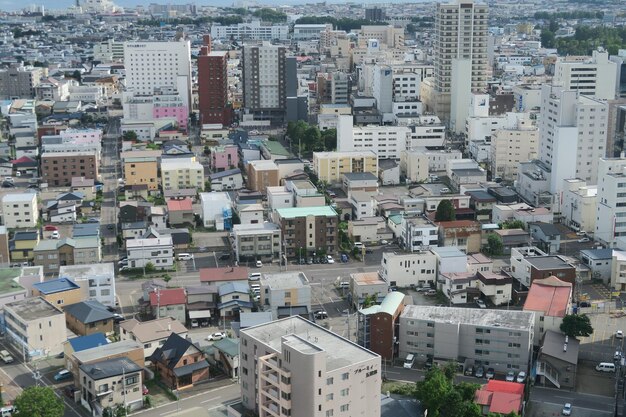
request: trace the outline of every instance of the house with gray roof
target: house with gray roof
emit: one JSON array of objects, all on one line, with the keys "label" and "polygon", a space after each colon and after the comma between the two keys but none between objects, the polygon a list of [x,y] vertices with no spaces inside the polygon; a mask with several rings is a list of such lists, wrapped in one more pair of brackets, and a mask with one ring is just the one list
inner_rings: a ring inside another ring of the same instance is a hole
[{"label": "house with gray roof", "polygon": [[528,229],[533,239],[537,241],[537,246],[547,253],[558,253],[560,249],[560,231],[554,224],[543,222],[533,222],[528,224]]},{"label": "house with gray roof", "polygon": [[84,336],[96,333],[103,333],[108,334],[113,333],[114,314],[107,310],[107,307],[95,300],[89,300],[76,303],[65,307],[64,310],[66,317],[66,323],[68,328],[78,335]]}]

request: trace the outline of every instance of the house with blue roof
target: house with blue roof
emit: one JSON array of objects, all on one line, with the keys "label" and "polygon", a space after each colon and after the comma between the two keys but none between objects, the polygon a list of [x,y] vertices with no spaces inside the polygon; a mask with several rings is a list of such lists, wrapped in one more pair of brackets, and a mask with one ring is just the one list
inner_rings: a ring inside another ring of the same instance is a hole
[{"label": "house with blue roof", "polygon": [[39,296],[43,298],[51,304],[61,309],[64,309],[64,307],[70,305],[80,302],[85,298],[84,293],[79,285],[68,278],[63,277],[61,278],[55,279],[33,284],[33,296],[35,297]]},{"label": "house with blue roof", "polygon": [[232,320],[238,317],[240,313],[246,313],[252,311],[253,304],[250,299],[250,289],[247,282],[229,282],[219,286],[218,289],[219,298],[218,309],[220,317],[224,317],[225,319]]},{"label": "house with blue roof", "polygon": [[70,339],[65,343],[64,349],[65,357],[70,357],[73,353],[91,349],[96,347],[103,346],[107,345],[109,342],[103,333],[95,333],[85,336],[77,337]]}]

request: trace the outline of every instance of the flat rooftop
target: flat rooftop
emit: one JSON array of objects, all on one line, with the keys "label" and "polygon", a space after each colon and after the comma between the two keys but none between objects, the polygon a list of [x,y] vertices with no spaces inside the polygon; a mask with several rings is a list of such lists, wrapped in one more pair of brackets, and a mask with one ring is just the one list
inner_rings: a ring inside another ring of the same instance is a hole
[{"label": "flat rooftop", "polygon": [[388,283],[379,277],[378,272],[368,272],[364,273],[358,273],[350,274],[356,285],[385,285]]},{"label": "flat rooftop", "polygon": [[20,318],[25,321],[30,321],[51,316],[61,314],[61,315],[65,314],[53,305],[41,297],[36,297],[34,298],[29,298],[4,305],[11,309]]},{"label": "flat rooftop", "polygon": [[24,291],[24,288],[14,280],[22,274],[20,268],[2,268],[0,271],[0,295],[10,294],[11,293]]},{"label": "flat rooftop", "polygon": [[260,280],[260,284],[265,287],[268,287],[273,290],[300,288],[311,285],[303,272],[280,272],[279,273],[263,274]]},{"label": "flat rooftop", "polygon": [[79,265],[72,265],[60,266],[59,273],[60,276],[66,276],[74,280],[87,279],[94,276],[100,276],[104,275],[114,277],[115,274],[114,269],[114,265],[111,261],[107,263],[99,263]]},{"label": "flat rooftop", "polygon": [[537,268],[542,270],[554,268],[573,268],[573,266],[565,261],[565,260],[558,256],[538,256],[534,257],[529,257],[525,258],[526,261]]},{"label": "flat rooftop", "polygon": [[331,371],[371,360],[380,360],[378,355],[334,333],[298,316],[293,316],[287,318],[248,328],[242,330],[241,333],[259,341],[264,344],[269,346],[277,353],[282,352],[282,345],[283,341],[306,353],[326,352],[326,370]]},{"label": "flat rooftop", "polygon": [[86,363],[121,354],[136,349],[142,348],[142,346],[139,342],[130,340],[125,340],[117,342],[111,343],[106,345],[100,346],[73,353],[74,357],[81,363]]},{"label": "flat rooftop", "polygon": [[406,305],[401,315],[401,318],[419,319],[445,323],[456,323],[468,325],[491,327],[500,327],[504,329],[525,330],[529,330],[534,324],[534,313],[523,311],[501,310],[465,308]]}]

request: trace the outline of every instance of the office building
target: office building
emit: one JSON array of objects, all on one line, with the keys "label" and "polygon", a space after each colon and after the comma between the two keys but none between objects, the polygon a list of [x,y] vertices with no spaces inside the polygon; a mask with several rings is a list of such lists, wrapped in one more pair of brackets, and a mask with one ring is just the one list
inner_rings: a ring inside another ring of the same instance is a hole
[{"label": "office building", "polygon": [[227,71],[228,61],[228,51],[211,51],[209,46],[203,46],[197,59],[198,69],[198,97],[199,101],[198,106],[200,113],[200,124],[220,124],[224,126],[230,126],[232,119],[232,112],[228,100],[228,75]]},{"label": "office building", "polygon": [[434,60],[435,72],[433,90],[431,96],[432,102],[426,106],[444,120],[449,122],[451,129],[459,134],[464,130],[472,93],[483,92],[487,86],[487,72],[488,68],[487,47],[488,6],[484,4],[477,4],[470,0],[457,0],[450,3],[438,3],[435,18],[435,31]]},{"label": "office building", "polygon": [[333,255],[337,254],[338,240],[338,215],[332,207],[326,206],[319,207],[308,207],[280,208],[275,211],[275,219],[280,228],[284,242],[284,252],[287,257],[293,258],[305,255],[320,256],[324,254]]},{"label": "office building", "polygon": [[235,254],[237,262],[261,258],[266,259],[276,259],[280,256],[281,248],[281,233],[280,229],[276,224],[267,222],[255,224],[242,224],[233,226],[232,237],[232,244]]},{"label": "office building", "polygon": [[93,44],[93,53],[95,61],[105,62],[118,61],[123,61],[124,57],[124,42],[116,41],[112,39],[108,39],[108,40],[96,43]]},{"label": "office building", "polygon": [[168,270],[174,267],[174,255],[172,237],[168,235],[157,238],[151,238],[129,239],[126,242],[126,248],[128,260],[128,266],[131,268],[145,268],[146,264],[151,264],[157,269],[164,269]]},{"label": "office building", "polygon": [[241,398],[243,407],[256,413],[261,417],[307,417],[315,415],[339,417],[361,416],[366,417],[379,417],[381,412],[380,400],[381,366],[380,356],[298,316],[246,328],[241,331],[240,348],[240,364]]},{"label": "office building", "polygon": [[572,90],[584,95],[601,100],[613,100],[616,96],[616,90],[618,66],[617,63],[609,60],[609,53],[602,48],[592,51],[592,57],[583,60],[566,57],[561,57],[556,61],[554,71],[554,77],[552,83],[562,87],[566,90]]},{"label": "office building", "polygon": [[392,112],[393,94],[393,71],[391,67],[387,65],[375,65],[373,72],[373,84],[372,89],[373,95],[376,100],[376,107],[378,111],[384,115]]},{"label": "office building", "polygon": [[289,36],[289,25],[262,24],[259,20],[254,21],[225,26],[217,24],[211,24],[211,37],[214,39],[219,39],[243,41],[254,40],[268,41],[277,40],[287,40]]},{"label": "office building", "polygon": [[622,156],[615,158],[600,158],[598,172],[597,205],[594,239],[609,247],[615,246],[617,238],[626,236],[626,192],[622,191],[626,189],[626,156]]},{"label": "office building", "polygon": [[400,317],[399,338],[400,343],[399,350],[400,358],[414,353],[417,362],[425,362],[429,359],[443,363],[450,361],[458,361],[467,365],[481,366],[494,369],[496,373],[503,374],[511,370],[528,372],[532,357],[535,320],[535,313],[523,311],[501,310],[489,310],[470,308],[442,307],[406,305]]}]

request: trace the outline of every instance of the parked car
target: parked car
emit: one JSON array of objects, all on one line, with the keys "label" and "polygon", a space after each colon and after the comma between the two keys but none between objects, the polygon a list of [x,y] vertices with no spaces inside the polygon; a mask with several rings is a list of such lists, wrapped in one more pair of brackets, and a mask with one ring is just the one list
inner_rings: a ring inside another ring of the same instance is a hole
[{"label": "parked car", "polygon": [[108,224],[107,227],[108,230],[112,230],[116,227],[112,224]]},{"label": "parked car", "polygon": [[562,410],[562,415],[566,416],[570,416],[572,411],[572,407],[571,403],[565,403]]},{"label": "parked car", "polygon": [[508,371],[506,375],[505,381],[506,380],[508,382],[514,382],[516,376],[514,371]]},{"label": "parked car", "polygon": [[328,315],[326,311],[320,310],[321,311],[317,311],[314,313],[314,317],[317,319],[327,319],[328,317]]},{"label": "parked car", "polygon": [[44,231],[56,231],[59,229],[56,226],[52,225],[45,225],[44,227]]},{"label": "parked car", "polygon": [[390,243],[386,240],[381,240],[381,245],[386,245]]},{"label": "parked car", "polygon": [[585,243],[590,242],[590,239],[586,237],[585,237],[578,239],[578,242],[581,243]]},{"label": "parked car", "polygon": [[86,223],[99,223],[100,221],[100,219],[96,218],[90,218],[86,220]]},{"label": "parked car", "polygon": [[250,281],[259,281],[261,277],[261,273],[250,273],[248,279]]},{"label": "parked car", "polygon": [[330,264],[334,264],[335,262],[332,256],[331,255],[327,255],[327,263]]},{"label": "parked car", "polygon": [[619,351],[615,351],[614,356],[614,360],[616,361],[620,361],[622,357],[622,353],[618,350]]},{"label": "parked car", "polygon": [[196,319],[191,319],[191,326],[192,328],[196,328],[199,327],[199,321]]},{"label": "parked car", "polygon": [[58,230],[52,232],[51,237],[53,239],[60,239],[60,234]]},{"label": "parked car", "polygon": [[482,309],[486,309],[486,305],[484,301],[480,299],[477,299],[476,302],[477,306]]},{"label": "parked car", "polygon": [[189,253],[179,253],[177,257],[178,260],[181,261],[185,261],[192,260],[194,259],[194,255]]},{"label": "parked car", "polygon": [[308,266],[309,265],[311,265],[315,262],[314,261],[312,257],[309,257],[307,261]]},{"label": "parked car", "polygon": [[591,307],[591,304],[589,302],[585,301],[582,301],[578,303],[578,307],[582,308],[585,307]]},{"label": "parked car", "polygon": [[464,375],[468,376],[472,376],[474,374],[474,370],[475,370],[473,365],[470,365],[465,368]]},{"label": "parked car", "polygon": [[263,266],[262,261],[258,260],[256,262],[256,266],[257,268],[261,268]]},{"label": "parked car", "polygon": [[209,341],[217,341],[221,340],[225,338],[225,333],[221,332],[216,332],[211,334],[207,337],[208,342]]},{"label": "parked car", "polygon": [[493,379],[495,376],[495,372],[494,368],[488,368],[486,374],[485,372],[485,377],[488,379]]},{"label": "parked car", "polygon": [[120,272],[127,271],[131,269],[130,266],[126,265],[122,265],[124,266],[121,266],[119,270]]},{"label": "parked car", "polygon": [[435,296],[437,293],[437,291],[433,289],[429,289],[424,292],[424,295],[429,296]]},{"label": "parked car", "polygon": [[526,377],[526,372],[522,371],[520,371],[517,376],[516,381],[519,383],[525,383]]},{"label": "parked car", "polygon": [[117,313],[115,313],[113,319],[114,323],[119,323],[125,320],[125,317]]},{"label": "parked car", "polygon": [[224,261],[229,260],[231,256],[231,254],[225,252],[221,254],[218,259]]},{"label": "parked car", "polygon": [[341,262],[343,263],[347,263],[349,260],[348,255],[344,253],[342,253],[341,256]]},{"label": "parked car", "polygon": [[623,339],[624,337],[623,331],[621,330],[617,330],[615,334],[615,338],[618,339]]},{"label": "parked car", "polygon": [[65,387],[64,390],[65,395],[69,398],[74,399],[74,392],[76,392],[76,388],[73,384]]},{"label": "parked car", "polygon": [[65,369],[63,369],[55,374],[54,376],[54,380],[57,381],[61,381],[63,380],[70,379],[72,376],[71,372]]},{"label": "parked car", "polygon": [[1,350],[0,353],[0,358],[5,364],[12,363],[14,360],[10,353],[6,350]]},{"label": "parked car", "polygon": [[474,376],[478,378],[483,378],[484,376],[484,367],[482,366],[480,366],[476,368],[476,372],[475,372]]}]

